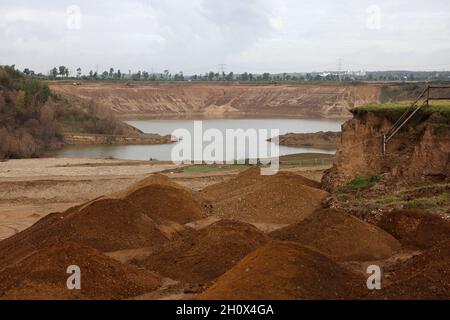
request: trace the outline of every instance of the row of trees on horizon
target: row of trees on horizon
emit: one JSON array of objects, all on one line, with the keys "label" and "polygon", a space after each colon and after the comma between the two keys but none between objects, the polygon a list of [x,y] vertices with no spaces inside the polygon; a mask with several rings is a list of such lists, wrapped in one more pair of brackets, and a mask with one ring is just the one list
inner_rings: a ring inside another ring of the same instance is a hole
[{"label": "row of trees on horizon", "polygon": [[115,70],[112,66],[108,71],[104,71],[100,73],[90,70],[87,74],[83,74],[81,68],[76,68],[76,72],[73,76],[66,66],[53,67],[46,75],[41,73],[37,74],[28,68],[23,69],[23,75],[51,80],[62,79],[125,81],[219,81],[269,82],[288,81],[296,82],[319,81],[330,81],[335,82],[342,81],[346,82],[353,81],[404,81],[427,80],[450,80],[450,71],[434,72],[392,71],[362,72],[322,72],[300,73],[288,73],[272,74],[268,73],[256,74],[246,72],[238,74],[231,72],[227,73],[223,72],[215,72],[211,71],[204,74],[197,74],[185,76],[183,72],[172,73],[168,70],[165,70],[161,73],[150,73],[146,71],[131,72],[131,70],[125,73],[119,69]]}]

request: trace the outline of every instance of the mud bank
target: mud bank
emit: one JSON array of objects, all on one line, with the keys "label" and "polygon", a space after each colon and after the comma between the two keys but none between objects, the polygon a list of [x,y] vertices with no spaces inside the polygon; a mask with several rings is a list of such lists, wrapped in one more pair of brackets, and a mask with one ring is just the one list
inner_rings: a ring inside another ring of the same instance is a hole
[{"label": "mud bank", "polygon": [[113,135],[95,134],[73,133],[66,133],[64,136],[64,143],[67,145],[137,145],[141,144],[145,145],[158,144],[166,144],[174,142],[171,136],[169,135],[162,136],[158,134],[150,134],[128,135]]}]

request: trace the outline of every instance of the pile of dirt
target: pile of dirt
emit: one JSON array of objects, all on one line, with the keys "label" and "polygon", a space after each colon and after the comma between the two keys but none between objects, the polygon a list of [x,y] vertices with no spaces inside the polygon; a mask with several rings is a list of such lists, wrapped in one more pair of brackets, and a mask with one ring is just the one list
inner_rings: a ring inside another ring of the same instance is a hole
[{"label": "pile of dirt", "polygon": [[209,204],[197,194],[186,188],[179,185],[166,176],[159,174],[154,174],[130,186],[124,190],[107,196],[107,198],[125,199],[140,207],[148,216],[155,219],[162,218],[183,224],[198,220],[206,217],[207,211]]},{"label": "pile of dirt", "polygon": [[225,182],[210,186],[203,190],[203,194],[211,201],[214,214],[220,217],[234,219],[252,223],[263,223],[286,224],[298,222],[302,220],[309,215],[316,209],[320,207],[322,199],[326,197],[328,193],[320,189],[320,184],[294,173],[286,172],[281,172],[272,176],[265,176],[261,175],[259,167],[254,167],[239,174],[235,177]]},{"label": "pile of dirt", "polygon": [[158,219],[158,220],[150,218],[141,207],[128,200],[102,199],[91,203],[63,217],[59,223],[55,224],[48,231],[52,232],[51,236],[66,240],[70,240],[90,246],[103,251],[111,251],[155,245],[166,241],[189,229],[168,220]]},{"label": "pile of dirt", "polygon": [[40,248],[44,245],[58,243],[64,241],[71,241],[90,246],[104,252],[153,246],[176,238],[184,233],[190,233],[192,229],[181,224],[204,217],[204,213],[200,204],[200,198],[195,198],[191,192],[173,182],[167,177],[160,175],[153,175],[131,186],[123,191],[96,199],[82,205],[71,208],[64,212],[51,214],[39,221],[35,225],[12,237],[0,242],[0,268]]},{"label": "pile of dirt", "polygon": [[254,166],[241,172],[235,177],[222,183],[216,184],[203,189],[203,193],[209,198],[213,200],[217,200],[223,197],[224,194],[238,194],[242,189],[262,183],[269,183],[278,180],[289,180],[289,179],[300,182],[304,185],[314,188],[320,188],[320,183],[318,182],[293,173],[280,171],[275,175],[261,175],[261,168],[257,166]]},{"label": "pile of dirt", "polygon": [[392,236],[383,230],[344,212],[333,209],[319,209],[312,215],[301,222],[275,231],[269,235],[278,240],[294,241],[311,247],[339,261],[366,261],[384,259],[392,256],[395,252],[401,248],[400,243]]},{"label": "pile of dirt", "polygon": [[374,299],[443,299],[447,300],[450,299],[450,240],[442,242],[420,254],[398,265],[389,277],[393,283],[370,295],[369,298]]},{"label": "pile of dirt", "polygon": [[0,268],[9,264],[48,244],[55,244],[67,241],[72,241],[92,247],[104,252],[143,247],[157,245],[180,236],[185,232],[189,233],[192,229],[167,220],[155,220],[151,218],[139,207],[127,200],[111,199],[102,199],[70,209],[63,213],[54,213],[39,221],[31,227],[11,237],[0,242]]},{"label": "pile of dirt", "polygon": [[198,296],[198,299],[219,299],[256,300],[315,299],[347,299],[357,297],[363,293],[366,282],[363,277],[344,268],[323,255],[317,252],[293,242],[281,242],[275,241],[261,247],[247,256],[238,264],[218,279],[214,285]]},{"label": "pile of dirt", "polygon": [[409,246],[422,249],[425,248],[429,248],[438,243],[445,240],[450,239],[450,222],[438,216],[428,212],[413,210],[398,210],[396,211],[384,213],[377,225],[391,234],[405,246]]},{"label": "pile of dirt", "polygon": [[[0,299],[124,299],[133,297],[156,290],[162,284],[159,276],[132,266],[124,265],[104,255],[95,249],[69,242],[51,246],[45,247],[18,263],[0,272]],[[81,278],[81,290],[68,290],[66,282],[70,274],[66,273],[67,268],[72,265],[80,266]]]},{"label": "pile of dirt", "polygon": [[261,232],[252,225],[240,222],[228,220],[222,220],[203,229],[192,235],[188,235],[177,240],[154,248],[153,252],[143,260],[132,261],[139,266],[159,273],[164,276],[174,279],[189,283],[202,284],[207,283],[217,278],[236,264],[245,256],[271,239]]}]

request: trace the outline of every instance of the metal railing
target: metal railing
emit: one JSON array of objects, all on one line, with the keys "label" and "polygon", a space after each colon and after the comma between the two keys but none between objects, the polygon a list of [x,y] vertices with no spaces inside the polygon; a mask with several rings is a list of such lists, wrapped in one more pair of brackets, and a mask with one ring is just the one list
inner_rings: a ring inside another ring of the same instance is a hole
[{"label": "metal railing", "polygon": [[428,85],[421,94],[407,109],[395,123],[388,132],[383,135],[383,155],[385,155],[387,148],[387,144],[397,133],[401,128],[405,126],[408,121],[422,108],[425,106],[429,106],[429,102],[432,100],[450,100],[450,95],[446,96],[434,96],[430,93],[434,90],[450,89],[450,86],[430,86]]}]

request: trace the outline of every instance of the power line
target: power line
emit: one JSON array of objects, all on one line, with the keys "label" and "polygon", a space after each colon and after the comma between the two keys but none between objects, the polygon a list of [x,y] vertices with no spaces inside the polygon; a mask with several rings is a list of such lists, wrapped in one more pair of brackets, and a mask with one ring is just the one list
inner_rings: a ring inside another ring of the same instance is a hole
[{"label": "power line", "polygon": [[342,58],[339,58],[338,65],[338,74],[339,80],[341,83],[342,79],[341,75],[342,71]]},{"label": "power line", "polygon": [[219,71],[220,73],[221,71],[220,76],[223,76],[225,73],[225,69],[227,65],[225,64],[220,64],[218,65],[219,67]]}]

